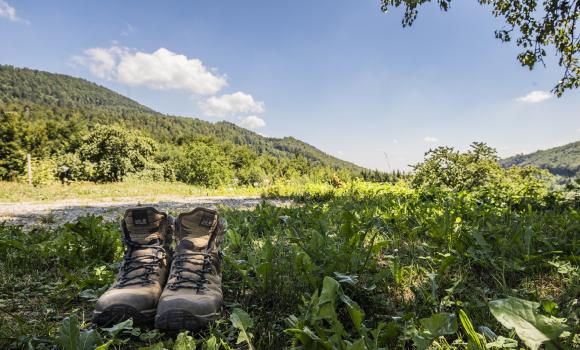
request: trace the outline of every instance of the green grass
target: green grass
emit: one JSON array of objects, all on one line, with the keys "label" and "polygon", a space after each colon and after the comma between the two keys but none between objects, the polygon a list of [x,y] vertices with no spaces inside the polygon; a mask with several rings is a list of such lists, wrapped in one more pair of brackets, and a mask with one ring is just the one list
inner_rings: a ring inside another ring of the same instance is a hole
[{"label": "green grass", "polygon": [[51,182],[35,186],[30,186],[26,183],[16,182],[0,182],[0,202],[35,202],[64,200],[87,201],[99,200],[106,201],[120,201],[124,199],[138,197],[145,201],[155,201],[161,198],[171,196],[257,196],[263,191],[259,188],[247,187],[238,187],[213,189],[194,186],[179,182],[159,182],[125,181],[126,182],[110,183],[74,182],[69,185],[62,185],[57,182]]},{"label": "green grass", "polygon": [[[580,345],[577,297],[580,293],[579,252],[580,214],[578,204],[529,198],[522,205],[483,201],[474,193],[433,190],[414,190],[401,183],[395,186],[354,183],[339,189],[317,184],[295,192],[290,185],[269,189],[277,194],[292,195],[300,202],[287,208],[263,204],[252,210],[221,209],[229,224],[224,244],[223,285],[225,303],[222,319],[196,334],[165,335],[151,329],[136,329],[125,323],[115,331],[95,328],[112,349],[179,349],[182,344],[195,343],[200,349],[278,349],[295,347],[305,349],[397,349],[401,348],[474,349],[503,341],[514,342],[524,349],[524,338],[502,326],[490,311],[490,301],[503,299],[521,306],[516,311],[530,305],[535,319],[548,319],[563,337],[550,340],[554,348],[572,348]],[[50,349],[58,341],[62,325],[78,324],[82,330],[92,328],[88,318],[96,299],[112,280],[122,252],[116,223],[104,223],[99,218],[89,217],[56,229],[27,232],[13,226],[0,226],[0,348],[29,348]],[[541,308],[515,300],[509,296],[542,303]],[[493,342],[493,335],[504,337]]]}]

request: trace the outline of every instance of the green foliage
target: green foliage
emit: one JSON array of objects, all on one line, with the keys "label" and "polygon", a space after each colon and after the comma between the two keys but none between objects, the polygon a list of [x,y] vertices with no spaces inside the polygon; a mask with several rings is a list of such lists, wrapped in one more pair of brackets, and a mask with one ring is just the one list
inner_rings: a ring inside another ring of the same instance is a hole
[{"label": "green foliage", "polygon": [[154,140],[127,131],[120,127],[99,125],[88,135],[83,139],[83,143],[78,152],[81,161],[87,161],[93,164],[95,168],[92,176],[92,180],[99,181],[121,181],[127,174],[141,171],[145,169],[149,159],[155,154],[157,145]]},{"label": "green foliage", "polygon": [[[310,299],[303,299],[304,306],[300,309],[302,313],[299,318],[293,315],[288,318],[287,322],[290,327],[284,331],[293,336],[293,347],[299,349],[375,349],[376,343],[369,331],[363,323],[364,314],[360,307],[344,293],[338,281],[330,277],[325,277],[319,294],[316,290]],[[338,300],[346,307],[351,322],[356,332],[352,335],[355,339],[349,339],[350,335],[339,318],[337,312]],[[374,338],[377,338],[378,334],[382,329],[381,325],[374,333]]]},{"label": "green foliage", "polygon": [[[418,346],[442,349],[493,349],[525,347],[525,336],[502,326],[504,318],[515,317],[530,324],[547,336],[563,348],[578,346],[577,296],[580,292],[577,233],[580,228],[580,214],[575,207],[548,201],[541,195],[528,197],[528,206],[511,205],[519,195],[513,191],[497,197],[506,201],[482,201],[478,191],[432,191],[428,188],[413,188],[400,181],[396,185],[358,182],[346,182],[337,189],[330,184],[303,186],[309,193],[289,192],[298,201],[293,205],[278,207],[264,203],[248,210],[225,208],[220,210],[230,225],[223,244],[223,287],[226,309],[224,317],[198,333],[179,336],[202,349],[232,349],[251,346],[256,349],[310,348],[367,349],[398,349]],[[62,318],[72,314],[89,315],[98,297],[112,280],[121,256],[118,227],[94,217],[88,217],[54,229],[40,228],[31,232],[9,225],[0,226],[0,287],[0,348],[32,348],[49,349],[57,342]],[[176,343],[175,335],[162,335],[152,330],[120,326],[97,330],[110,348],[172,349]],[[497,321],[486,300],[502,300],[508,297],[539,301],[522,313],[517,307],[501,307],[503,315]],[[566,331],[560,333],[542,328],[544,324]]]},{"label": "green foliage", "polygon": [[75,314],[64,319],[60,328],[59,333],[58,343],[63,350],[92,350],[102,343],[102,340],[98,332],[94,330],[81,331],[79,327],[78,318]]},{"label": "green foliage", "polygon": [[26,159],[26,153],[23,148],[23,143],[25,131],[17,116],[12,113],[8,113],[0,111],[0,179],[5,180],[12,180],[24,172],[24,170]]},{"label": "green foliage", "polygon": [[252,342],[253,335],[249,331],[254,325],[252,318],[243,310],[238,308],[234,308],[230,316],[230,321],[233,327],[239,331],[238,337],[235,344],[240,344],[245,343],[250,350],[254,349]]},{"label": "green foliage", "polygon": [[530,167],[523,168],[515,167],[506,170],[499,164],[495,149],[478,142],[471,144],[471,149],[463,153],[456,151],[450,147],[441,147],[428,151],[425,156],[425,161],[414,166],[414,172],[411,182],[413,187],[426,191],[448,191],[469,193],[481,200],[512,205],[527,205],[527,202],[541,203],[548,194],[547,187],[548,174],[536,168]]},{"label": "green foliage", "polygon": [[[565,91],[580,87],[580,43],[576,32],[580,19],[580,1],[556,0],[540,2],[536,0],[477,0],[481,5],[491,5],[493,17],[501,17],[505,20],[506,24],[503,28],[495,32],[495,37],[503,42],[512,42],[512,36],[516,36],[516,44],[523,49],[516,57],[522,66],[532,69],[538,64],[544,64],[544,58],[549,51],[554,51],[558,57],[558,64],[564,68],[564,74],[553,90],[560,97]],[[418,7],[427,3],[436,2],[444,12],[450,8],[451,0],[382,0],[382,11],[387,12],[389,8],[404,6],[403,26],[413,25],[418,13]]]},{"label": "green foliage", "polygon": [[468,337],[469,341],[468,340],[468,345],[471,349],[482,350],[486,350],[485,342],[485,338],[481,337],[475,330],[472,323],[467,314],[464,310],[459,310],[459,316],[461,324]]},{"label": "green foliage", "polygon": [[177,179],[188,183],[201,185],[211,187],[218,187],[222,185],[231,183],[233,177],[233,173],[230,166],[230,161],[227,154],[216,144],[214,140],[198,140],[186,146],[187,150],[183,160],[177,164]]},{"label": "green foliage", "polygon": [[580,177],[580,141],[553,148],[545,150],[541,150],[527,155],[520,154],[501,161],[502,165],[507,167],[516,166],[533,166],[549,170],[551,173],[565,177]]},{"label": "green foliage", "polygon": [[195,341],[193,337],[189,335],[189,332],[183,332],[177,335],[173,348],[173,350],[194,350],[196,349],[196,345]]},{"label": "green foliage", "polygon": [[[71,169],[70,180],[118,181],[127,176],[144,180],[175,179],[175,166],[197,162],[189,146],[200,147],[199,140],[214,139],[204,150],[213,155],[226,155],[218,170],[209,174],[185,172],[182,176],[186,181],[201,181],[197,184],[228,181],[227,185],[252,185],[274,180],[295,178],[303,176],[328,181],[334,171],[344,172],[348,178],[359,173],[363,168],[338,159],[294,138],[267,138],[227,122],[210,123],[198,119],[163,115],[105,88],[78,78],[0,65],[0,137],[3,141],[0,147],[0,179],[13,180],[25,172],[24,161],[26,152],[39,159],[54,158],[59,160],[59,169],[54,169],[57,174],[64,164]],[[126,141],[131,150],[120,148],[120,143]]]},{"label": "green foliage", "polygon": [[412,338],[418,350],[425,350],[432,344],[434,340],[442,336],[454,334],[457,330],[457,320],[455,314],[445,313],[439,313],[427,318],[420,319],[420,324],[422,325],[423,329]]},{"label": "green foliage", "polygon": [[87,160],[82,160],[77,153],[67,153],[59,157],[56,170],[59,175],[63,172],[68,172],[68,176],[71,181],[87,181],[93,179],[95,176],[95,164]]},{"label": "green foliage", "polygon": [[564,319],[539,314],[537,310],[540,304],[535,302],[509,297],[510,298],[491,301],[489,305],[491,312],[498,321],[505,327],[509,329],[514,329],[520,338],[530,349],[535,350],[539,348],[542,344],[546,344],[547,349],[561,349],[562,347],[558,339],[561,334],[569,329]]}]

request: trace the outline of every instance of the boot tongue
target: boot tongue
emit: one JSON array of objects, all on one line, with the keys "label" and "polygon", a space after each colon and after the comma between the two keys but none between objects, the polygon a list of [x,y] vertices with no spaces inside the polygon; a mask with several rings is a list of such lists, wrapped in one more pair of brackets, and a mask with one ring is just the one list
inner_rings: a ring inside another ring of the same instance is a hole
[{"label": "boot tongue", "polygon": [[125,212],[124,221],[125,226],[130,239],[132,242],[140,244],[149,244],[156,240],[163,241],[165,238],[165,231],[162,227],[168,215],[151,207],[145,207],[143,208],[139,208],[129,209]]},{"label": "boot tongue", "polygon": [[218,222],[218,216],[216,211],[203,208],[196,208],[191,212],[180,215],[180,219],[178,237],[179,243],[177,247],[178,252],[185,250],[197,251],[206,250],[209,246],[212,236]]}]

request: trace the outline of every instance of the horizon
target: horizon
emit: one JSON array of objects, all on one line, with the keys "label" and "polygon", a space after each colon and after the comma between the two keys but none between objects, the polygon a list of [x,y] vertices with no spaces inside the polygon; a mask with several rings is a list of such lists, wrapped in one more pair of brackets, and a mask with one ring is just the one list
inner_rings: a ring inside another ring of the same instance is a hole
[{"label": "horizon", "polygon": [[[499,43],[492,34],[499,22],[477,4],[455,4],[447,14],[430,7],[421,12],[413,28],[401,28],[401,11],[382,14],[378,2],[341,3],[326,7],[329,1],[313,4],[303,1],[284,6],[284,11],[264,1],[256,1],[257,6],[179,3],[160,10],[157,4],[128,2],[121,4],[111,2],[83,5],[61,1],[52,4],[0,0],[15,11],[0,12],[0,35],[11,49],[0,53],[0,63],[79,77],[105,87],[163,114],[191,117],[214,122],[223,119],[268,137],[294,137],[336,157],[370,169],[389,170],[408,170],[408,165],[418,163],[428,149],[445,144],[464,151],[473,141],[482,141],[497,149],[502,158],[560,146],[580,139],[580,122],[573,112],[580,110],[580,97],[575,89],[558,99],[549,93],[562,72],[550,57],[546,68],[539,67],[530,72],[516,63],[516,45]],[[446,40],[436,42],[432,39],[446,35]],[[87,16],[96,20],[88,24]]]}]

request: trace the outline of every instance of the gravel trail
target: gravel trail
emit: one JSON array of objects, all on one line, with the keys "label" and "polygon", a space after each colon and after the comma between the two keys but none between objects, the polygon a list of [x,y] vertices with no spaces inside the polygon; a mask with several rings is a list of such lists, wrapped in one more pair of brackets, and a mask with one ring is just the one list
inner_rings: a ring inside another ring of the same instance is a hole
[{"label": "gravel trail", "polygon": [[[209,197],[182,197],[166,196],[153,201],[141,198],[121,198],[114,201],[96,201],[92,203],[86,201],[59,201],[47,203],[0,203],[0,222],[23,225],[28,228],[36,226],[56,226],[75,220],[79,217],[91,214],[103,216],[105,220],[114,221],[119,220],[126,209],[139,206],[152,206],[160,210],[175,214],[197,207],[203,207],[216,208],[220,206],[225,206],[243,209],[253,208],[265,199],[258,197],[223,197],[219,196]],[[292,202],[288,200],[265,200],[269,203],[276,205],[287,205]]]}]

